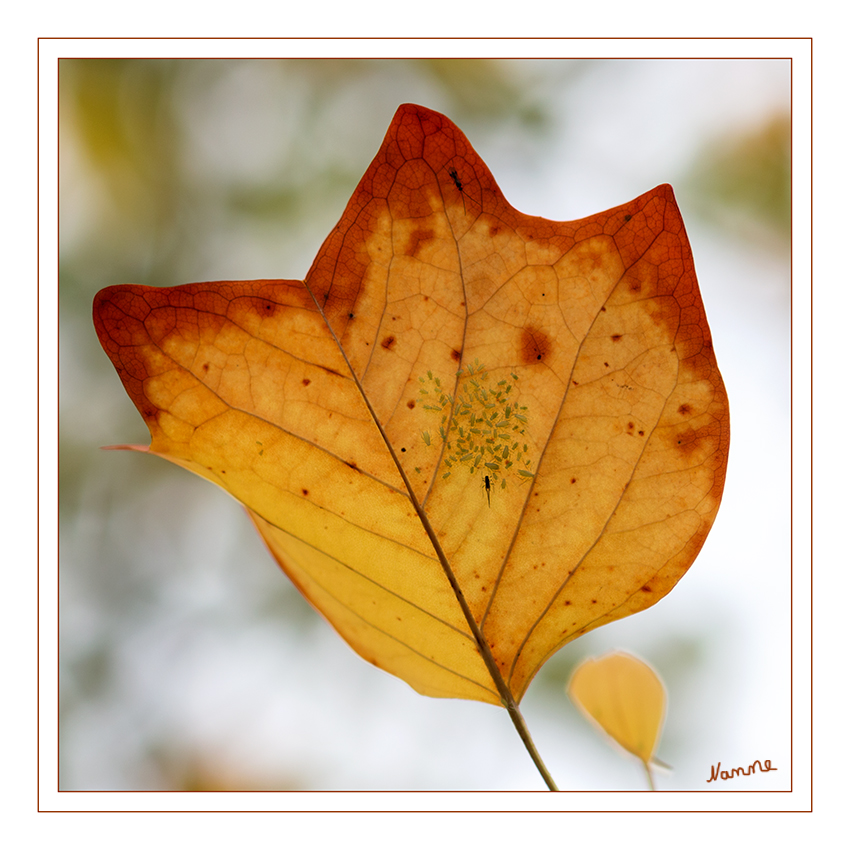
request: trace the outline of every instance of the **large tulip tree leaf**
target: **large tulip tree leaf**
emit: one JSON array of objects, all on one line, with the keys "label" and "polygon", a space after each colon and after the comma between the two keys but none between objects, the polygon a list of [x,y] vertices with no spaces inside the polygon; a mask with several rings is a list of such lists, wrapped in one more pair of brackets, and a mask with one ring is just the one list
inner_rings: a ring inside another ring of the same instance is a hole
[{"label": "large tulip tree leaf", "polygon": [[212,481],[245,505],[281,568],[359,654],[427,695],[504,702],[499,677],[518,701],[541,665],[555,650],[591,629],[649,607],[668,593],[691,565],[709,533],[721,499],[729,440],[728,408],[681,216],[670,187],[664,184],[622,206],[573,222],[555,222],[522,214],[510,206],[464,135],[444,115],[406,104],[397,111],[383,144],[303,282],[283,280],[199,283],[168,288],[125,285],[106,288],[95,297],[94,318],[99,339],[152,434],[149,450]]}]

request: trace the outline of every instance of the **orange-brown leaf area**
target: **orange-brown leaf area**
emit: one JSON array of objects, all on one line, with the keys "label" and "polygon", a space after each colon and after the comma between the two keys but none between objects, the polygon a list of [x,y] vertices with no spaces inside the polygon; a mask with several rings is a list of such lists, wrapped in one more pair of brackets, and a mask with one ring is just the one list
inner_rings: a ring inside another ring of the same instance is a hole
[{"label": "orange-brown leaf area", "polygon": [[[555,222],[522,214],[508,204],[482,160],[450,120],[421,106],[400,107],[377,154],[303,282],[275,280],[201,283],[165,288],[125,285],[106,288],[95,298],[94,319],[100,340],[152,434],[151,451],[212,480],[245,505],[283,571],[360,655],[427,694],[500,702],[499,693],[438,556],[439,546],[509,688],[518,700],[545,659],[561,646],[593,628],[647,608],[669,592],[693,562],[711,527],[722,495],[729,441],[728,404],[714,354],[684,226],[670,186],[659,186],[627,204],[575,222]],[[474,383],[478,408],[463,409]],[[426,403],[443,393],[442,406]]]}]

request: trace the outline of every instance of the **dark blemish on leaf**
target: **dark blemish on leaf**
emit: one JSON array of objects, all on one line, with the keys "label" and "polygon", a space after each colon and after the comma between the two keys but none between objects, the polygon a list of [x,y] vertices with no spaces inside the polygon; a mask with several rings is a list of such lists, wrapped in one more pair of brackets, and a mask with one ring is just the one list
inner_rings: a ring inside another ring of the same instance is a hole
[{"label": "dark blemish on leaf", "polygon": [[628,430],[633,430],[634,428],[634,424],[633,422],[629,422],[627,426]]},{"label": "dark blemish on leaf", "polygon": [[597,600],[595,599],[591,599],[591,604],[597,604]]},{"label": "dark blemish on leaf", "polygon": [[565,600],[564,605],[565,607],[571,605],[571,601],[569,600]]},{"label": "dark blemish on leaf", "polygon": [[406,246],[402,249],[401,253],[406,256],[415,257],[421,248],[425,247],[427,243],[433,241],[435,235],[433,229],[421,228],[416,228],[409,236]]},{"label": "dark blemish on leaf", "polygon": [[415,401],[410,399],[407,403],[407,407],[410,409],[414,409],[415,407]]},{"label": "dark blemish on leaf", "polygon": [[523,328],[519,345],[521,358],[525,364],[529,364],[546,359],[551,353],[551,341],[545,332],[533,326]]},{"label": "dark blemish on leaf", "polygon": [[622,338],[622,334],[614,334],[612,335],[611,336],[611,340],[615,342],[619,342]]},{"label": "dark blemish on leaf", "polygon": [[311,382],[311,380],[307,378],[302,379],[302,381],[303,386],[309,386]]},{"label": "dark blemish on leaf", "polygon": [[209,363],[204,363],[202,367],[202,368],[205,373],[209,371],[210,365]]},{"label": "dark blemish on leaf", "polygon": [[608,362],[604,362],[604,366],[607,368],[609,368],[609,364]]},{"label": "dark blemish on leaf", "polygon": [[403,447],[399,450],[403,453],[406,452],[406,448]]},{"label": "dark blemish on leaf", "polygon": [[698,436],[697,432],[692,429],[689,429],[677,435],[676,444],[680,452],[684,455],[690,455],[700,447],[702,441]]},{"label": "dark blemish on leaf", "polygon": [[632,217],[631,214],[626,214],[624,218],[624,219],[626,222],[630,221]]},{"label": "dark blemish on leaf", "polygon": [[638,433],[641,436],[643,436],[645,432],[643,431],[645,430],[639,430]]},{"label": "dark blemish on leaf", "polygon": [[354,318],[354,314],[351,312],[350,311],[348,315],[349,319],[353,319]]},{"label": "dark blemish on leaf", "polygon": [[381,345],[384,348],[388,350],[392,349],[396,341],[396,337],[392,335],[388,335],[382,340]]},{"label": "dark blemish on leaf", "polygon": [[346,465],[353,469],[357,469],[358,468],[356,462],[352,461],[345,461]]},{"label": "dark blemish on leaf", "polygon": [[304,488],[303,487],[301,491],[304,497],[309,496],[309,492],[308,489]]},{"label": "dark blemish on leaf", "polygon": [[451,353],[452,359],[456,361],[456,362],[460,362],[461,356],[460,352],[455,349],[453,349]]},{"label": "dark blemish on leaf", "polygon": [[648,585],[645,585],[641,587],[641,591],[645,592],[650,593],[652,592],[652,588]]},{"label": "dark blemish on leaf", "polygon": [[685,403],[678,408],[678,412],[683,416],[685,416],[691,413],[692,409],[689,404]]},{"label": "dark blemish on leaf", "polygon": [[605,306],[603,306],[600,308],[601,312],[606,312],[607,310]]},{"label": "dark blemish on leaf", "polygon": [[577,479],[573,477],[572,479],[571,477],[571,482],[572,484],[576,483],[576,481]]}]

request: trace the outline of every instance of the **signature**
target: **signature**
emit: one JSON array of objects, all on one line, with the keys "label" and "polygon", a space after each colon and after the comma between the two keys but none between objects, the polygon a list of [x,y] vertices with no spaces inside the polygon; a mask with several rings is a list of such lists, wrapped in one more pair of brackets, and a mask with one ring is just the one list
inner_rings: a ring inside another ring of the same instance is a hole
[{"label": "signature", "polygon": [[711,767],[711,777],[705,781],[710,782],[720,779],[725,780],[734,778],[738,776],[747,776],[753,774],[757,764],[761,772],[775,771],[777,768],[771,766],[771,759],[765,759],[763,767],[761,760],[756,760],[745,769],[741,767],[734,768],[730,771],[720,769],[721,761]]}]

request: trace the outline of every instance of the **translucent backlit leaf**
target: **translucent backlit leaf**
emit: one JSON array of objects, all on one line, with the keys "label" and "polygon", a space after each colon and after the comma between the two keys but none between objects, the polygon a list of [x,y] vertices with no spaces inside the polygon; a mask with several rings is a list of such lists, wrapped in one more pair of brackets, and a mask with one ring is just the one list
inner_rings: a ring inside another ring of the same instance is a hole
[{"label": "translucent backlit leaf", "polygon": [[587,659],[576,668],[567,686],[567,692],[572,700],[588,718],[628,752],[638,757],[644,764],[651,782],[649,770],[660,736],[666,709],[666,693],[661,679],[649,665],[626,652],[613,652],[596,659]]},{"label": "translucent backlit leaf", "polygon": [[542,663],[559,647],[594,628],[649,607],[669,592],[693,562],[711,528],[723,490],[729,436],[728,407],[681,217],[670,186],[659,186],[627,204],[578,221],[556,222],[521,214],[507,203],[489,170],[457,127],[437,112],[409,104],[399,108],[379,151],[304,280],[221,281],[164,288],[125,285],[106,288],[94,300],[94,322],[101,342],[152,434],[150,451],[215,482],[245,505],[283,571],[359,654],[428,695],[504,702],[498,679],[518,701]]}]

